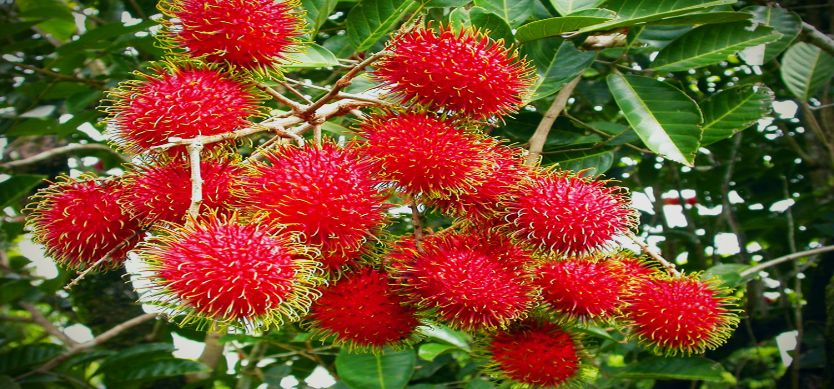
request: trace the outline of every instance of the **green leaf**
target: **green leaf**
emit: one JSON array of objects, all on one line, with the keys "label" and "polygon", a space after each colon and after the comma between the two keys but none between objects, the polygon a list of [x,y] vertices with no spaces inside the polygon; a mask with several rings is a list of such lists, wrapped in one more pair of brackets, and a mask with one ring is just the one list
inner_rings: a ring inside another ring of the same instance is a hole
[{"label": "green leaf", "polygon": [[548,37],[560,35],[564,33],[575,31],[587,26],[598,25],[607,21],[612,20],[606,17],[586,16],[566,16],[562,17],[556,17],[532,22],[519,27],[516,33],[516,39],[521,42],[531,41]]},{"label": "green leaf", "polygon": [[0,208],[5,208],[22,197],[27,195],[47,177],[43,175],[15,175],[0,183]]},{"label": "green leaf", "polygon": [[555,8],[558,13],[563,16],[566,16],[575,12],[587,9],[594,8],[598,6],[604,2],[604,0],[550,0],[551,5]]},{"label": "green leaf", "polygon": [[429,361],[433,361],[436,357],[445,352],[451,350],[457,349],[457,347],[452,345],[447,344],[431,343],[427,343],[420,346],[418,352],[418,356],[422,359]]},{"label": "green leaf", "polygon": [[76,31],[74,17],[69,6],[65,1],[59,0],[17,0],[13,3],[17,5],[20,11],[19,18],[24,21],[45,20],[37,25],[41,31],[60,41],[67,41]]},{"label": "green leaf", "polygon": [[557,39],[543,39],[526,43],[522,47],[522,51],[535,66],[539,77],[532,89],[533,93],[531,101],[547,97],[559,91],[563,86],[586,70],[593,62],[596,57],[596,52],[583,51],[577,50],[572,41]]},{"label": "green leaf", "polygon": [[116,354],[103,361],[98,372],[106,372],[110,370],[119,368],[128,365],[136,365],[141,360],[157,357],[161,355],[166,356],[175,350],[173,344],[167,343],[148,343],[134,346],[121,350]]},{"label": "green leaf", "polygon": [[602,174],[609,170],[613,164],[615,155],[613,151],[605,148],[601,148],[597,150],[569,152],[556,154],[547,160],[552,161],[557,163],[561,169],[576,172],[587,170],[587,175],[597,176]]},{"label": "green leaf", "polygon": [[342,347],[335,361],[336,370],[341,381],[353,388],[370,389],[374,388],[387,389],[405,388],[414,370],[416,363],[416,356],[414,350],[393,351],[389,350],[377,354],[371,353],[353,353]]},{"label": "green leaf", "polygon": [[829,55],[816,46],[803,42],[797,42],[786,51],[783,57],[780,71],[782,79],[791,93],[803,102],[816,94],[834,75],[834,59]]},{"label": "green leaf", "polygon": [[467,351],[471,351],[470,341],[471,343],[471,336],[462,331],[454,330],[448,327],[441,325],[434,325],[432,326],[419,326],[417,329],[418,332],[427,337],[445,342]]},{"label": "green leaf", "polygon": [[62,347],[55,344],[40,343],[36,343],[13,348],[0,354],[0,373],[8,373],[19,372],[24,368],[37,366],[59,355],[63,351]]},{"label": "green leaf", "polygon": [[652,68],[659,72],[669,72],[686,70],[714,64],[725,60],[728,56],[746,48],[773,41],[782,36],[771,27],[759,25],[751,31],[748,21],[725,24],[707,25],[692,30],[677,39],[660,51],[652,64]]},{"label": "green leaf", "polygon": [[287,68],[320,68],[337,66],[339,64],[338,59],[334,54],[327,49],[315,43],[306,44],[303,51],[287,55],[285,62]]},{"label": "green leaf", "polygon": [[147,20],[139,23],[127,26],[122,23],[110,23],[87,31],[76,39],[61,46],[57,50],[58,54],[65,55],[81,50],[92,49],[100,49],[112,43],[115,39],[125,35],[147,30],[151,27],[158,25],[158,22],[151,20]]},{"label": "green leaf", "polygon": [[586,27],[581,30],[582,32],[604,30],[608,30],[613,28],[637,25],[675,16],[686,14],[698,10],[714,7],[719,5],[732,4],[737,0],[713,0],[709,1],[695,0],[673,0],[669,1],[647,0],[608,0],[605,4],[605,8],[609,9],[617,13],[617,18],[601,24]]},{"label": "green leaf", "polygon": [[696,103],[683,92],[669,84],[652,78],[615,73],[608,76],[607,80],[609,88],[617,104],[632,127],[647,147],[661,156],[692,167],[698,149],[701,136],[702,115]]},{"label": "green leaf", "polygon": [[327,19],[333,11],[339,1],[337,0],[301,0],[302,7],[307,11],[305,16],[310,33],[314,40],[320,27],[327,21]]},{"label": "green leaf", "polygon": [[347,36],[357,52],[365,51],[370,48],[386,34],[408,13],[421,4],[414,0],[363,0],[350,10],[346,18],[347,26]]},{"label": "green leaf", "polygon": [[716,94],[701,103],[701,108],[704,115],[703,134],[701,145],[706,146],[731,136],[751,126],[770,112],[773,99],[773,91],[763,86],[755,86],[747,85],[726,90]]},{"label": "green leaf", "polygon": [[802,20],[796,13],[780,8],[765,6],[750,6],[741,10],[745,12],[751,13],[755,22],[763,24],[772,27],[777,31],[783,35],[780,38],[767,44],[762,62],[767,62],[775,58],[785,50],[797,37],[801,31],[802,27]]},{"label": "green leaf", "polygon": [[534,7],[534,0],[475,0],[474,4],[496,14],[506,21],[511,27],[517,27],[531,17]]},{"label": "green leaf", "polygon": [[744,12],[737,12],[727,11],[725,12],[704,12],[688,14],[680,16],[658,20],[659,21],[652,22],[652,25],[679,25],[686,26],[712,24],[729,23],[750,20],[752,15]]},{"label": "green leaf", "polygon": [[722,282],[726,287],[734,288],[744,283],[748,280],[753,278],[755,275],[750,275],[744,278],[741,273],[751,266],[740,264],[718,264],[708,269],[702,273],[701,278],[705,279],[716,278]]},{"label": "green leaf", "polygon": [[117,383],[130,382],[152,381],[158,379],[208,371],[206,366],[196,361],[181,359],[172,359],[166,359],[156,360],[134,365],[130,365],[129,369],[119,369],[118,374],[108,375],[108,381]]},{"label": "green leaf", "polygon": [[638,379],[648,379],[685,380],[715,382],[727,382],[728,378],[728,374],[719,363],[702,357],[651,357],[628,366],[614,375],[619,378]]},{"label": "green leaf", "polygon": [[470,26],[474,26],[485,30],[488,36],[495,40],[503,39],[506,45],[510,45],[515,41],[511,27],[501,17],[481,7],[473,7],[469,9],[461,7],[450,12],[449,17],[451,24],[458,29],[466,28]]}]

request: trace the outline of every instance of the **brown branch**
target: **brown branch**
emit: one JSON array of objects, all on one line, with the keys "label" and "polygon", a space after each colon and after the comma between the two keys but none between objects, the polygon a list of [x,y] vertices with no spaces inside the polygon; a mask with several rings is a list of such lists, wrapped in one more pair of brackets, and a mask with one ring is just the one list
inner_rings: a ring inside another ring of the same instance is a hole
[{"label": "brown branch", "polygon": [[415,246],[418,251],[422,250],[423,232],[423,227],[421,218],[419,210],[416,201],[412,200],[410,206],[412,213],[412,222],[414,230]]},{"label": "brown branch", "polygon": [[831,165],[834,166],[834,144],[831,139],[829,139],[807,102],[801,102],[800,107],[803,113],[803,117],[807,125],[818,139],[825,147],[827,152],[828,152]]},{"label": "brown branch", "polygon": [[560,114],[565,108],[570,97],[581,78],[581,74],[562,87],[562,88],[555,97],[553,103],[545,113],[541,121],[529,141],[528,154],[525,161],[525,165],[533,166],[537,163],[542,152],[547,138],[553,124]]},{"label": "brown branch", "polygon": [[203,190],[202,187],[203,181],[201,171],[200,154],[203,148],[203,144],[198,140],[187,146],[189,155],[191,178],[191,202],[187,212],[188,220],[189,223],[193,222],[200,216],[200,208],[203,198],[202,194]]},{"label": "brown branch", "polygon": [[307,104],[312,104],[313,102],[289,83],[292,80],[286,79],[278,82],[289,91],[301,99]]},{"label": "brown branch", "polygon": [[767,268],[789,261],[800,258],[832,251],[834,251],[834,245],[830,245],[794,253],[773,259],[742,271],[740,274],[743,278],[757,273]]},{"label": "brown branch", "polygon": [[306,108],[305,116],[312,116],[318,109],[338,95],[340,91],[350,85],[353,79],[363,70],[372,63],[389,54],[387,51],[383,50],[370,56],[352,68],[336,82],[332,88],[322,97]]},{"label": "brown branch", "polygon": [[281,103],[291,108],[292,111],[297,115],[302,115],[306,111],[307,107],[292,100],[284,96],[272,88],[267,85],[263,83],[258,83],[257,87],[265,92]]},{"label": "brown branch", "polygon": [[68,347],[75,347],[78,343],[70,338],[68,335],[58,328],[39,311],[34,305],[27,303],[20,303],[20,306],[30,313],[32,322],[39,325],[49,334],[57,338]]},{"label": "brown branch", "polygon": [[806,22],[803,22],[802,29],[802,34],[807,42],[816,46],[833,56],[834,56],[834,39],[823,33],[814,26]]},{"label": "brown branch", "polygon": [[636,244],[641,247],[641,250],[663,266],[668,273],[676,277],[680,277],[681,273],[677,270],[675,265],[661,256],[661,255],[653,251],[650,247],[631,232],[627,232],[626,235]]},{"label": "brown branch", "polygon": [[116,152],[108,146],[103,144],[92,143],[90,144],[71,144],[47,150],[26,158],[2,163],[0,163],[0,168],[13,168],[32,164],[47,160],[59,155],[64,154],[87,150],[102,150],[107,151],[116,155],[125,162],[128,160],[123,156]]}]

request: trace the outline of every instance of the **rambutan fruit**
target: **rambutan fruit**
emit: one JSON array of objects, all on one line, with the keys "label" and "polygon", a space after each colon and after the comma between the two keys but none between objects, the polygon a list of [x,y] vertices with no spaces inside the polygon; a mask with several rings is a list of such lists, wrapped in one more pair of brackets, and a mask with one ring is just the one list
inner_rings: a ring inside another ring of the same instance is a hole
[{"label": "rambutan fruit", "polygon": [[[158,221],[181,223],[184,219],[191,202],[191,172],[189,160],[183,154],[174,157],[160,156],[150,159],[148,164],[136,166],[123,176],[123,184],[120,202],[124,208],[138,219],[142,225],[146,226]],[[200,171],[202,180],[203,198],[202,207],[222,213],[228,211],[236,205],[236,199],[232,194],[232,187],[235,181],[245,170],[236,159],[220,155],[208,157],[200,160]]]},{"label": "rambutan fruit", "polygon": [[362,269],[349,274],[322,290],[322,294],[312,306],[310,316],[312,327],[325,338],[333,338],[337,341],[353,347],[379,349],[385,346],[395,346],[407,341],[419,324],[415,309],[406,305],[406,299],[397,292],[389,279],[388,275],[381,271],[372,269]]},{"label": "rambutan fruit", "polygon": [[45,246],[47,255],[64,267],[80,270],[87,269],[105,256],[110,257],[99,265],[103,268],[112,268],[122,265],[128,251],[132,249],[139,240],[139,227],[135,220],[119,206],[118,201],[120,183],[113,179],[99,179],[89,176],[74,178],[60,176],[58,180],[32,197],[33,202],[26,209],[30,212],[27,223],[33,232],[33,240]]},{"label": "rambutan fruit", "polygon": [[488,138],[468,133],[457,128],[450,122],[425,113],[403,113],[371,116],[363,122],[358,132],[367,140],[363,150],[383,178],[392,180],[410,194],[425,194],[431,197],[447,197],[470,190],[481,182],[489,161],[482,155],[496,144]]},{"label": "rambutan fruit", "polygon": [[595,180],[566,172],[547,172],[536,175],[532,175],[514,187],[504,201],[505,220],[509,223],[513,236],[535,246],[559,253],[580,255],[603,248],[610,244],[614,235],[628,230],[634,222],[635,214],[623,193],[626,189],[613,186],[606,186],[604,181]]},{"label": "rambutan fruit", "polygon": [[181,65],[170,64],[155,67],[152,74],[137,73],[142,79],[123,82],[120,87],[109,93],[110,106],[106,108],[111,120],[110,137],[117,148],[130,153],[139,153],[167,142],[170,137],[190,138],[200,135],[213,135],[229,132],[249,124],[247,118],[257,114],[260,97],[247,82],[225,72],[188,63]]},{"label": "rambutan fruit", "polygon": [[373,177],[371,164],[359,155],[353,146],[340,147],[329,141],[324,141],[320,146],[310,145],[303,147],[287,145],[273,149],[265,155],[266,162],[253,163],[240,187],[239,196],[249,209],[266,212],[270,219],[302,234],[305,243],[319,246],[321,250],[320,260],[328,270],[336,270],[361,254],[363,244],[384,225],[385,196],[380,190],[380,182]]},{"label": "rambutan fruit", "polygon": [[537,271],[536,284],[540,287],[543,300],[549,308],[570,318],[582,320],[601,318],[609,318],[618,313],[623,304],[628,287],[629,280],[625,274],[621,271],[612,270],[612,262],[602,261],[592,257],[581,257],[577,258],[550,261],[542,265]]},{"label": "rambutan fruit", "polygon": [[706,350],[717,348],[729,337],[738,323],[737,300],[714,282],[701,280],[694,276],[684,276],[676,278],[665,276],[658,276],[646,280],[638,284],[629,295],[625,311],[632,331],[641,343],[648,346],[656,352],[670,354],[685,354],[702,353]]},{"label": "rambutan fruit", "polygon": [[205,60],[211,62],[225,62],[248,69],[263,69],[271,67],[294,51],[299,38],[304,32],[304,20],[298,0],[168,0],[160,4],[160,9],[171,18],[168,28],[174,41],[188,49],[189,53],[195,57],[204,56]]},{"label": "rambutan fruit", "polygon": [[638,257],[627,251],[623,251],[605,256],[606,263],[612,266],[613,270],[618,270],[632,281],[640,281],[662,274],[656,265]]},{"label": "rambutan fruit", "polygon": [[530,254],[498,234],[486,232],[482,234],[470,234],[453,233],[434,235],[425,238],[410,256],[399,254],[400,263],[391,267],[397,271],[398,279],[423,309],[436,309],[439,316],[455,327],[470,330],[502,326],[525,315],[536,297],[529,270]]},{"label": "rambutan fruit", "polygon": [[582,349],[580,341],[561,327],[551,323],[528,320],[499,332],[493,336],[486,349],[490,362],[489,368],[496,376],[513,381],[520,387],[567,387],[583,378]]},{"label": "rambutan fruit", "polygon": [[235,214],[225,217],[210,213],[183,226],[169,223],[158,225],[152,232],[152,238],[137,251],[147,265],[152,291],[146,301],[168,308],[171,316],[185,314],[184,323],[200,319],[241,325],[247,328],[267,327],[287,321],[296,321],[306,314],[313,300],[318,294],[315,288],[318,284],[318,263],[311,259],[311,249],[297,242],[296,235],[263,220],[244,222]]},{"label": "rambutan fruit", "polygon": [[418,27],[401,33],[390,41],[387,50],[392,53],[384,57],[376,64],[375,78],[389,85],[393,93],[405,101],[411,101],[481,119],[516,112],[524,103],[524,99],[533,80],[532,68],[526,60],[518,57],[517,51],[507,48],[501,41],[495,42],[482,32],[468,27],[456,32],[444,25],[435,30],[430,24],[425,27]]}]

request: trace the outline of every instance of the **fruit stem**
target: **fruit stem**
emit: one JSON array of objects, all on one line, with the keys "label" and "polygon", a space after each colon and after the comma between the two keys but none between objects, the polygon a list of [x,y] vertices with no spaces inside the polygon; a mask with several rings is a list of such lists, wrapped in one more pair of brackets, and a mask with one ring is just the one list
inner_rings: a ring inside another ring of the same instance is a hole
[{"label": "fruit stem", "polygon": [[410,206],[412,213],[412,222],[414,231],[415,245],[418,252],[422,251],[423,230],[422,221],[420,215],[419,209],[417,203],[412,198]]},{"label": "fruit stem", "polygon": [[91,272],[95,270],[101,264],[108,260],[110,260],[112,255],[117,251],[123,248],[123,246],[127,244],[132,241],[135,237],[144,232],[143,230],[138,230],[133,234],[117,245],[95,262],[89,266],[81,272],[68,284],[63,288],[68,291],[70,290],[81,281]]},{"label": "fruit stem", "polygon": [[631,232],[627,232],[626,235],[636,244],[641,247],[641,249],[643,252],[662,265],[669,274],[675,277],[680,277],[681,273],[677,270],[675,265],[664,258],[659,254],[653,251],[650,247]]},{"label": "fruit stem", "polygon": [[525,161],[525,165],[529,166],[533,166],[537,164],[547,138],[550,131],[555,121],[565,108],[570,97],[581,78],[581,74],[563,86],[554,99],[553,103],[545,113],[543,117],[529,141],[528,154]]},{"label": "fruit stem", "polygon": [[302,118],[307,117],[311,117],[318,109],[338,95],[341,90],[350,85],[353,79],[363,70],[372,63],[389,54],[385,49],[370,56],[352,68],[335,83],[333,87],[329,92],[309,106],[301,116]]},{"label": "fruit stem", "polygon": [[201,204],[203,199],[202,192],[203,179],[201,175],[200,158],[200,154],[203,148],[203,144],[199,139],[188,146],[191,174],[191,203],[188,209],[188,219],[187,223],[192,223],[199,217]]}]

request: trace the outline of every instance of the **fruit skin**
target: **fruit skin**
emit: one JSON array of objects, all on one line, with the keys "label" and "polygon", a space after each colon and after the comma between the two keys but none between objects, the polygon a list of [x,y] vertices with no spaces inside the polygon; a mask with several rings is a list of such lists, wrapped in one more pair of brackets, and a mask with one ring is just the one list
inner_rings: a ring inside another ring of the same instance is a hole
[{"label": "fruit skin", "polygon": [[280,325],[287,321],[297,321],[308,312],[309,307],[318,294],[315,288],[320,282],[318,263],[310,259],[316,252],[298,243],[296,235],[264,220],[243,220],[236,214],[225,216],[209,212],[206,216],[191,221],[182,226],[170,223],[159,223],[152,231],[152,238],[137,250],[150,272],[147,277],[152,286],[146,302],[160,305],[168,309],[170,317],[186,314],[181,323],[206,320],[236,325],[249,329]]},{"label": "fruit skin", "polygon": [[406,305],[406,299],[397,292],[387,274],[379,270],[365,268],[348,274],[331,285],[322,289],[322,294],[311,308],[310,319],[315,332],[319,333],[322,338],[332,338],[337,342],[345,344],[353,348],[380,350],[385,346],[396,346],[408,341],[419,324],[415,308]]},{"label": "fruit skin", "polygon": [[367,139],[361,150],[372,162],[382,178],[394,181],[409,194],[415,195],[422,194],[432,197],[446,198],[472,190],[483,181],[489,162],[484,156],[496,144],[488,138],[469,133],[455,127],[454,123],[440,118],[428,113],[407,113],[387,113],[371,116],[363,122],[358,131],[359,135]]},{"label": "fruit skin", "polygon": [[[150,74],[135,73],[140,79],[121,82],[118,88],[108,93],[108,104],[105,108],[112,126],[108,131],[113,146],[127,153],[135,154],[146,151],[155,146],[167,143],[170,137],[190,138],[200,135],[213,135],[229,132],[250,124],[247,118],[259,114],[261,97],[248,82],[232,73],[189,62],[169,63],[154,64]],[[178,151],[184,151],[184,147],[179,147]]]},{"label": "fruit skin", "polygon": [[46,188],[39,191],[31,199],[26,211],[30,213],[27,219],[27,225],[33,232],[33,240],[45,246],[47,255],[64,267],[83,271],[110,252],[110,259],[103,262],[99,267],[105,269],[121,266],[127,254],[136,244],[140,238],[138,223],[118,205],[118,194],[121,183],[114,179],[102,179],[87,175],[76,178],[60,176]]},{"label": "fruit skin", "polygon": [[[188,159],[183,154],[174,157],[164,156],[156,156],[149,159],[145,165],[136,166],[121,178],[124,183],[120,197],[120,204],[140,221],[144,227],[158,221],[182,223],[191,202],[191,171]],[[200,171],[202,180],[203,198],[202,207],[222,213],[229,213],[237,204],[237,199],[233,196],[232,191],[237,176],[241,175],[245,171],[237,158],[220,154],[201,158]]]},{"label": "fruit skin", "polygon": [[574,387],[587,373],[582,362],[584,352],[579,339],[556,324],[531,319],[524,322],[516,324],[505,330],[500,331],[491,338],[485,350],[489,359],[489,369],[495,376],[513,381],[516,387],[530,388],[551,387]]},{"label": "fruit skin", "polygon": [[[304,33],[304,19],[298,0],[287,0],[279,2],[274,0],[167,0],[160,3],[160,8],[170,19],[166,21],[171,42],[170,46],[179,45],[188,49],[190,54],[195,57],[204,56],[205,61],[217,63],[226,62],[243,68],[256,70],[273,68],[290,53],[295,52],[299,39]],[[175,24],[171,19],[179,20]]]},{"label": "fruit skin", "polygon": [[426,27],[417,27],[399,34],[390,41],[387,48],[392,54],[384,57],[377,63],[374,75],[377,80],[389,85],[394,95],[406,102],[412,102],[463,114],[479,119],[509,114],[523,106],[534,76],[531,65],[524,59],[520,59],[516,51],[505,47],[502,41],[493,41],[481,31],[466,27],[457,32],[443,25],[436,29],[429,23]]},{"label": "fruit skin", "polygon": [[574,258],[549,261],[538,268],[536,283],[541,289],[542,298],[549,308],[569,318],[584,321],[592,319],[612,319],[619,314],[629,287],[629,279],[622,270],[615,267],[619,264],[612,261],[605,261],[591,257]]},{"label": "fruit skin", "polygon": [[625,194],[625,187],[607,186],[605,181],[596,180],[567,172],[557,171],[544,171],[526,178],[513,188],[502,202],[507,232],[518,239],[541,249],[569,255],[581,255],[609,247],[615,234],[629,230],[635,222],[635,214]]},{"label": "fruit skin", "polygon": [[378,232],[385,222],[384,212],[388,206],[384,202],[386,196],[380,190],[381,182],[373,177],[370,162],[359,155],[354,146],[341,147],[326,139],[320,146],[309,145],[302,148],[286,145],[273,149],[265,155],[266,161],[251,164],[236,193],[249,210],[265,213],[270,220],[287,226],[290,231],[302,233],[304,243],[321,247],[321,255],[319,259],[327,270],[335,271],[355,260],[362,252],[364,243]]},{"label": "fruit skin", "polygon": [[737,299],[729,294],[728,290],[721,288],[715,280],[699,280],[696,274],[674,278],[660,274],[637,285],[628,296],[625,310],[631,331],[640,342],[659,354],[684,355],[702,353],[707,350],[715,349],[725,342],[739,322]]},{"label": "fruit skin", "polygon": [[479,234],[471,233],[450,233],[434,235],[425,238],[410,254],[408,241],[398,247],[395,254],[388,254],[389,260],[397,261],[391,267],[405,290],[420,307],[426,309],[436,309],[436,315],[454,327],[467,330],[498,328],[525,316],[536,297],[529,270],[531,258],[527,252],[500,235],[488,232]]}]

